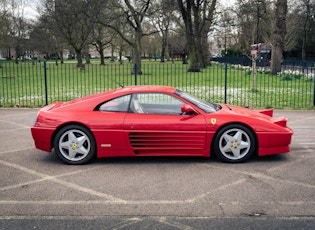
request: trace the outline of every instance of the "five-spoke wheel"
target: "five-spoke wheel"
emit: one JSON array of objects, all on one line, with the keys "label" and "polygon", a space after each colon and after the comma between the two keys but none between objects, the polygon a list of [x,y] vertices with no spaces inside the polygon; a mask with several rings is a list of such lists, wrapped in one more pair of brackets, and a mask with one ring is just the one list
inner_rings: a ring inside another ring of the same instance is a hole
[{"label": "five-spoke wheel", "polygon": [[220,160],[225,162],[234,163],[243,162],[247,160],[254,154],[256,147],[256,141],[252,131],[245,126],[238,124],[232,124],[222,128],[217,134],[214,140],[213,150]]},{"label": "five-spoke wheel", "polygon": [[54,147],[55,151],[60,159],[64,162],[68,164],[83,164],[88,162],[94,157],[95,153],[95,141],[93,136],[89,130],[82,126],[76,125],[70,125],[65,127],[58,131],[54,140]]}]

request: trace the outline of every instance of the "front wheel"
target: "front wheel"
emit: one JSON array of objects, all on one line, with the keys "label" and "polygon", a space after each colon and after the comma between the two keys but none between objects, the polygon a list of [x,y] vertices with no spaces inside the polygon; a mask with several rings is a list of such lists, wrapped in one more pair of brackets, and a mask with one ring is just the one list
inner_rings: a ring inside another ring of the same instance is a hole
[{"label": "front wheel", "polygon": [[65,127],[58,131],[54,140],[54,148],[57,155],[64,163],[76,165],[80,164],[84,164],[90,161],[95,155],[95,141],[93,136],[91,132],[86,128],[82,126],[78,125],[70,125]]},{"label": "front wheel", "polygon": [[233,163],[237,163],[244,162],[250,158],[254,154],[256,147],[256,141],[253,132],[245,126],[238,124],[232,124],[226,126],[219,131],[214,139],[213,149],[218,158],[224,162]]}]

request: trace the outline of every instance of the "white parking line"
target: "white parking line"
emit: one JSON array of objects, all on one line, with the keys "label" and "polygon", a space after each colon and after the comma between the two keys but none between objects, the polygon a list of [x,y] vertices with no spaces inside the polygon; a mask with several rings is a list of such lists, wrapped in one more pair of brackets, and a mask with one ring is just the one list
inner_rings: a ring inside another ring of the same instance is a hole
[{"label": "white parking line", "polygon": [[[0,122],[6,123],[21,127],[25,129],[27,128],[28,130],[31,126],[32,125],[25,126],[27,125],[23,125],[18,123],[5,120],[0,120]],[[11,131],[9,130],[4,130],[7,131]]]},{"label": "white parking line", "polygon": [[24,151],[32,149],[34,149],[34,147],[30,147],[30,148],[17,149],[13,149],[8,151],[0,151],[0,154],[4,154],[16,152],[20,151]]},{"label": "white parking line", "polygon": [[38,111],[37,109],[36,111],[21,113],[12,113],[9,115],[7,115],[1,116],[1,114],[0,114],[0,118],[4,118],[19,117],[25,115],[33,114],[36,115]]},{"label": "white parking line", "polygon": [[103,198],[104,198],[111,201],[124,203],[127,202],[123,200],[104,193],[98,192],[94,190],[77,185],[57,178],[58,177],[46,175],[42,173],[27,168],[19,165],[3,161],[4,160],[0,160],[0,164],[6,165],[6,166],[14,168],[30,174],[35,175],[42,178],[42,179],[49,180],[54,182],[65,186],[82,192],[88,193],[88,194]]},{"label": "white parking line", "polygon": [[211,166],[211,167],[220,169],[224,170],[233,171],[239,174],[241,174],[246,175],[251,177],[260,179],[264,179],[268,181],[275,181],[279,183],[290,184],[297,185],[298,187],[303,186],[303,187],[315,189],[315,185],[302,182],[295,181],[291,181],[287,179],[283,179],[270,176],[263,173],[255,172],[249,172],[235,169],[222,167],[220,166]]}]

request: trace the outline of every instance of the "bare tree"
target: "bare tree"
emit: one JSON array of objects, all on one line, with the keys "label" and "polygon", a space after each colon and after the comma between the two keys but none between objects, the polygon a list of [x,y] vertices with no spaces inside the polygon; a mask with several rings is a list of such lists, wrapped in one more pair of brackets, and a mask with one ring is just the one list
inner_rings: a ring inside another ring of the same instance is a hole
[{"label": "bare tree", "polygon": [[[90,0],[90,4],[96,5],[99,12],[89,17],[94,18],[94,21],[104,26],[106,26],[116,31],[122,39],[126,42],[132,47],[133,51],[132,56],[133,64],[136,65],[138,74],[142,74],[141,65],[141,55],[142,47],[141,41],[142,37],[147,34],[151,34],[151,32],[145,33],[143,30],[143,23],[150,13],[151,0],[132,1],[128,0],[117,1],[109,0]],[[132,28],[132,34],[129,33],[129,30],[126,30],[126,26]]]},{"label": "bare tree", "polygon": [[176,2],[168,0],[163,0],[161,1],[156,1],[154,5],[155,14],[154,16],[150,18],[151,24],[155,27],[158,32],[158,36],[161,44],[160,52],[161,58],[160,56],[160,61],[163,62],[165,61],[166,51],[168,44],[168,38],[170,30],[175,28],[171,28],[176,24],[174,22],[176,18],[175,13],[177,9],[177,5]]},{"label": "bare tree", "polygon": [[237,10],[236,8],[238,25],[239,35],[239,41],[241,49],[244,50],[249,51],[251,45],[257,43],[266,43],[271,41],[271,29],[270,25],[272,24],[272,7],[271,0],[238,0],[237,3]]},{"label": "bare tree", "polygon": [[12,56],[11,52],[11,48],[15,48],[15,57],[17,62],[20,57],[24,58],[27,51],[27,39],[29,38],[29,34],[31,26],[30,22],[24,16],[24,0],[14,1],[8,1],[2,0],[0,3],[1,7],[0,10],[1,14],[0,19],[0,42],[1,46],[6,48],[8,51],[5,56],[9,58]]},{"label": "bare tree", "polygon": [[[141,40],[144,35],[144,32],[142,26],[144,19],[148,16],[147,14],[150,6],[151,0],[147,0],[137,1],[133,2],[129,0],[124,0],[124,4],[119,5],[120,9],[123,13],[126,19],[128,24],[133,28],[134,32],[134,37],[133,41],[131,40],[122,33],[121,34],[121,30],[116,30],[123,38],[124,40],[130,44],[133,48],[133,63],[136,67],[137,69],[136,70],[138,74],[142,74],[141,63],[141,53],[142,49],[141,44]],[[116,28],[113,29],[117,29],[117,26]]]},{"label": "bare tree", "polygon": [[300,57],[304,59],[308,57],[314,57],[315,53],[315,45],[314,47],[315,39],[315,0],[301,0],[290,4],[288,0],[287,30],[285,48],[286,54],[293,56]]},{"label": "bare tree", "polygon": [[83,67],[82,56],[82,51],[88,46],[90,33],[93,29],[93,24],[90,19],[90,18],[86,16],[86,12],[90,10],[89,5],[86,1],[82,0],[60,0],[56,1],[52,0],[45,0],[43,16],[47,21],[46,25],[49,25],[49,29],[54,33],[56,37],[61,37],[67,41],[69,45],[73,48],[76,54],[77,62],[77,67]]},{"label": "bare tree", "polygon": [[201,9],[202,11],[201,16],[202,14],[202,18],[201,22],[203,26],[201,26],[200,35],[201,39],[199,43],[197,43],[198,45],[198,49],[201,56],[202,63],[202,67],[208,67],[206,66],[210,65],[209,48],[208,35],[210,31],[213,24],[215,12],[216,4],[216,0],[212,0],[210,5],[204,4]]},{"label": "bare tree", "polygon": [[169,37],[168,40],[168,48],[169,56],[172,57],[172,61],[175,58],[180,58],[180,55],[185,48],[187,43],[186,40],[185,32],[184,28],[180,27],[174,31],[170,31]]},{"label": "bare tree", "polygon": [[94,31],[93,29],[92,34],[91,41],[92,39],[92,44],[100,55],[100,63],[101,65],[105,65],[105,63],[104,50],[109,46],[112,41],[114,36],[112,31],[109,31],[109,29],[101,25],[94,25]]},{"label": "bare tree", "polygon": [[201,67],[205,66],[203,59],[204,55],[203,52],[208,52],[208,46],[205,47],[201,44],[203,43],[207,44],[207,40],[206,38],[211,26],[213,17],[213,13],[215,9],[216,4],[216,0],[179,0],[178,1],[179,10],[182,16],[185,26],[186,37],[188,50],[189,54],[190,64],[188,71],[193,72],[199,72]]},{"label": "bare tree", "polygon": [[7,36],[7,32],[6,29],[9,19],[8,20],[9,14],[7,7],[6,0],[1,0],[0,3],[0,56],[4,54],[1,53],[1,48],[4,48],[5,46],[5,37]]},{"label": "bare tree", "polygon": [[[200,66],[199,57],[197,52],[197,48],[194,29],[193,24],[193,13],[192,8],[194,3],[193,0],[187,0],[185,5],[184,0],[178,0],[179,9],[181,13],[185,26],[185,28],[187,44],[189,50],[190,62],[190,66],[188,71],[195,72],[199,72],[200,70]],[[183,51],[183,55],[187,55],[184,53]],[[185,63],[183,60],[183,64]],[[197,21],[196,24],[198,23]]]},{"label": "bare tree", "polygon": [[271,66],[271,74],[274,75],[281,71],[281,65],[283,57],[283,53],[285,41],[286,29],[287,4],[287,0],[278,0],[276,1],[275,10],[275,19],[273,31],[272,36],[272,43]]},{"label": "bare tree", "polygon": [[301,32],[300,29],[300,22],[299,24],[300,18],[300,14],[299,16],[300,10],[296,8],[294,8],[292,7],[290,12],[290,7],[288,4],[288,14],[286,24],[287,22],[287,28],[285,46],[285,50],[286,52],[291,54],[292,56],[292,53],[297,51],[299,49],[299,45],[300,41],[299,42]]},{"label": "bare tree", "polygon": [[[314,43],[313,44],[309,41],[313,40],[314,41],[314,34],[315,34],[313,30],[314,30],[315,15],[315,2],[311,0],[302,0],[300,8],[300,17],[301,23],[298,24],[300,24],[303,31],[302,32],[302,42],[301,53],[302,59],[306,59],[307,47],[311,48],[313,46],[314,48]],[[313,38],[312,40],[312,36],[313,34]],[[312,44],[311,46],[309,45]]]}]

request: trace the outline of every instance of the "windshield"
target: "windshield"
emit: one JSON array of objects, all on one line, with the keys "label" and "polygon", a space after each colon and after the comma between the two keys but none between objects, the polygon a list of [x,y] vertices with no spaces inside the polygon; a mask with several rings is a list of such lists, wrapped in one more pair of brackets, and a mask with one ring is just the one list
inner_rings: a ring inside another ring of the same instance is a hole
[{"label": "windshield", "polygon": [[217,104],[200,99],[186,93],[182,91],[177,89],[175,92],[175,94],[186,100],[190,102],[202,110],[207,113],[211,113],[220,110],[222,107],[218,104]]}]

